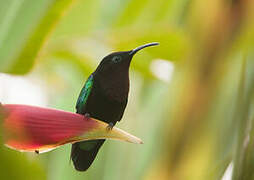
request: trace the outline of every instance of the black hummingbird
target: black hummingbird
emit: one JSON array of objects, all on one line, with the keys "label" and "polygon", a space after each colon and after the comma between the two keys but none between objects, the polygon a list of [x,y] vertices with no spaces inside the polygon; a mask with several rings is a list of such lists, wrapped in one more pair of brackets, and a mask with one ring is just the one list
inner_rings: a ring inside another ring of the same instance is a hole
[{"label": "black hummingbird", "polygon": [[[132,50],[128,51],[115,52],[110,54],[103,58],[96,70],[90,75],[80,93],[76,106],[76,112],[83,115],[92,117],[103,121],[109,124],[108,127],[110,130],[115,125],[117,121],[120,121],[122,117],[127,104],[128,99],[129,87],[129,67],[132,59],[135,54],[140,50],[147,47],[158,45],[158,43],[149,43],[136,48]],[[71,150],[71,158],[76,170],[81,171],[86,171],[90,166],[94,160],[100,148],[106,140],[104,139],[100,140],[93,140],[74,143]]]}]

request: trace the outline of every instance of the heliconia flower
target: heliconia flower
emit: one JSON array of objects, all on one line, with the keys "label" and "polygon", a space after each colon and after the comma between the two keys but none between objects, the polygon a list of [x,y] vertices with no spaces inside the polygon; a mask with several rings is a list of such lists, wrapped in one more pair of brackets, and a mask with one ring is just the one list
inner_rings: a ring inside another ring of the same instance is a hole
[{"label": "heliconia flower", "polygon": [[0,118],[2,115],[3,122],[2,126],[4,141],[7,146],[15,150],[33,152],[46,152],[58,147],[67,143],[73,143],[86,140],[101,139],[112,139],[125,141],[135,143],[142,144],[142,141],[138,138],[124,131],[114,127],[111,131],[107,129],[108,124],[93,118],[86,117],[79,114],[53,109],[24,105],[5,104],[0,106]]}]

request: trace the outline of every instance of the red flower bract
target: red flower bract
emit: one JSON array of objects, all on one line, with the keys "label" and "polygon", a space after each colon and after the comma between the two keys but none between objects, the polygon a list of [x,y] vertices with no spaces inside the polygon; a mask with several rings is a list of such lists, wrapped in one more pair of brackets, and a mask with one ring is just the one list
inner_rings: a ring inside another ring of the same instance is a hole
[{"label": "red flower bract", "polygon": [[25,105],[2,105],[2,112],[4,121],[3,126],[4,134],[4,138],[7,145],[15,149],[23,150],[30,151],[28,150],[40,149],[45,145],[44,149],[53,148],[56,146],[77,140],[77,138],[85,132],[92,129],[96,128],[96,122],[91,119],[78,114],[63,111],[54,109],[44,108]]}]

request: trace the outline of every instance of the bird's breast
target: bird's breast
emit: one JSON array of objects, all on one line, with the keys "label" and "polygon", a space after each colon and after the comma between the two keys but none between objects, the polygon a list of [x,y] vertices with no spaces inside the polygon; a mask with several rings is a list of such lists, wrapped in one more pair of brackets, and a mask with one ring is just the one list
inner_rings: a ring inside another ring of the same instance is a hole
[{"label": "bird's breast", "polygon": [[88,99],[86,107],[86,112],[87,112],[93,117],[108,123],[112,122],[114,124],[118,121],[120,121],[123,115],[128,100],[128,92],[125,92],[127,95],[125,95],[125,99],[117,99],[113,98],[108,94],[105,93],[105,90],[101,91],[103,90],[101,89],[96,86],[91,93]]}]

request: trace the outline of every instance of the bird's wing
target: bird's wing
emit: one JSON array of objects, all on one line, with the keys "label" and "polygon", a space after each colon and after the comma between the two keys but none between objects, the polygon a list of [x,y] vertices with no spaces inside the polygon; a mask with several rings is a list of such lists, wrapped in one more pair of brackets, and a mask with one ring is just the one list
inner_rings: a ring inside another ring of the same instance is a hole
[{"label": "bird's wing", "polygon": [[76,105],[76,109],[77,113],[82,113],[83,110],[86,104],[88,98],[91,92],[93,84],[93,80],[94,80],[93,74],[91,74],[87,80],[84,86],[81,91],[78,99]]}]

